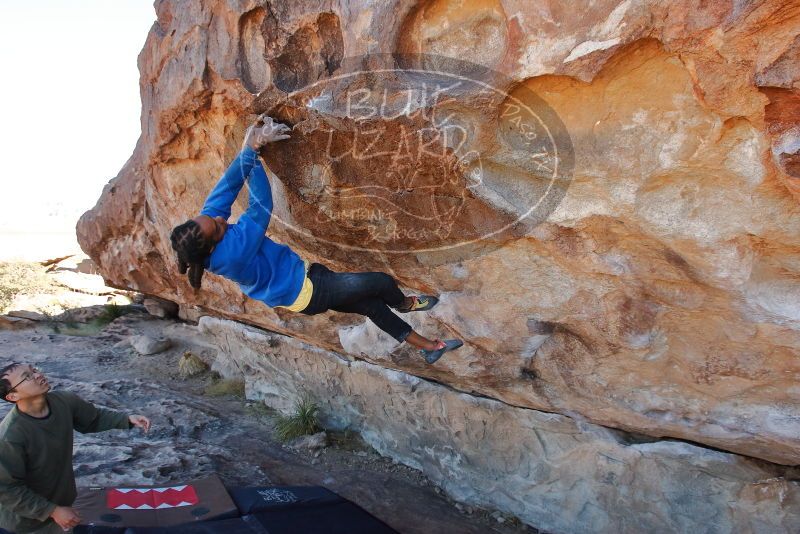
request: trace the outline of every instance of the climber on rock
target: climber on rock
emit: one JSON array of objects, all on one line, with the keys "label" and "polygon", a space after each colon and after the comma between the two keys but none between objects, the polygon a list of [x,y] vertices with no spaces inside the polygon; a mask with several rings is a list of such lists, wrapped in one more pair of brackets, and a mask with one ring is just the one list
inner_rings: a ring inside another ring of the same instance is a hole
[{"label": "climber on rock", "polygon": [[[247,131],[242,150],[230,165],[208,197],[200,214],[173,229],[171,236],[172,249],[176,252],[180,274],[187,274],[192,287],[199,289],[204,270],[226,277],[238,283],[245,294],[272,307],[279,307],[308,315],[315,315],[329,310],[364,315],[399,342],[406,342],[418,348],[428,363],[434,363],[446,352],[462,346],[461,340],[430,340],[418,334],[391,309],[404,313],[429,310],[439,301],[434,295],[404,296],[392,276],[381,272],[337,273],[318,263],[308,264],[286,245],[278,244],[265,235],[273,210],[272,191],[257,152],[267,144],[289,138],[289,127],[262,114]],[[232,205],[247,179],[249,179],[249,207],[235,224],[228,224]]]}]

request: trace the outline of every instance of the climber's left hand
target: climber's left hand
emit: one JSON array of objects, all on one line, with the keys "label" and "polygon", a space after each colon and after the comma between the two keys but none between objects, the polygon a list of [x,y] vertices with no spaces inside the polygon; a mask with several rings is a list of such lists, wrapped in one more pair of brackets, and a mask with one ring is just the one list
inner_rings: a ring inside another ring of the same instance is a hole
[{"label": "climber's left hand", "polygon": [[290,127],[284,124],[275,121],[264,113],[249,127],[246,133],[244,144],[257,151],[265,145],[272,142],[283,140],[289,138]]}]

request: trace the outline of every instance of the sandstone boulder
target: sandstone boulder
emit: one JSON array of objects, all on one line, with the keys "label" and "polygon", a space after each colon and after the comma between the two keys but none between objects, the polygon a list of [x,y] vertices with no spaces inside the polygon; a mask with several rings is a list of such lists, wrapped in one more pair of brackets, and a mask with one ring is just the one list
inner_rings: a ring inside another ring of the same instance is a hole
[{"label": "sandstone boulder", "polygon": [[615,431],[569,417],[514,406],[491,399],[461,393],[449,387],[363,361],[351,362],[298,340],[224,320],[207,317],[200,319],[199,330],[215,339],[221,349],[214,366],[230,379],[245,380],[247,396],[288,415],[304,393],[319,400],[321,421],[325,428],[356,431],[381,454],[420,470],[455,499],[474,506],[499,509],[547,532],[668,533],[680,532],[791,533],[800,529],[800,489],[795,470],[674,440],[662,440]]},{"label": "sandstone boulder", "polygon": [[30,321],[36,322],[47,321],[48,317],[41,313],[33,311],[27,310],[13,310],[8,312],[7,316],[10,318],[15,318]]},{"label": "sandstone boulder", "polygon": [[173,345],[169,338],[161,337],[153,337],[143,334],[132,336],[129,340],[130,345],[141,355],[153,355],[164,351],[168,349]]},{"label": "sandstone boulder", "polygon": [[[797,162],[800,91],[797,57],[800,5],[777,0],[751,3],[601,0],[579,8],[568,2],[405,0],[366,2],[235,4],[213,0],[185,3],[167,0],[156,3],[158,17],[140,55],[143,132],[133,155],[78,226],[79,241],[109,282],[294,336],[321,348],[423,377],[514,406],[565,414],[596,424],[652,436],[678,438],[787,465],[800,464],[800,192]],[[434,313],[412,319],[421,333],[433,336],[446,332],[465,340],[465,346],[431,367],[357,317],[333,313],[309,318],[247,299],[235,284],[208,274],[199,292],[178,275],[168,238],[172,227],[197,213],[208,191],[239,149],[247,121],[264,110],[294,126],[292,139],[263,151],[276,200],[269,236],[338,271],[377,270],[389,272],[410,290],[442,295]],[[442,78],[452,62],[443,55],[471,61],[459,76],[492,87],[484,93],[450,84],[440,100],[406,99],[400,88]],[[381,108],[386,93],[386,109],[409,111],[391,116],[363,112]],[[360,114],[341,114],[349,94]],[[520,120],[518,109],[529,109],[541,122]],[[556,161],[571,172],[547,178]],[[391,76],[377,75],[392,60]]]},{"label": "sandstone boulder", "polygon": [[176,303],[162,299],[149,297],[143,300],[143,305],[149,314],[160,318],[175,317],[178,313],[178,306]]},{"label": "sandstone boulder", "polygon": [[27,318],[10,316],[11,315],[0,315],[0,330],[18,330],[30,328],[36,325],[36,321]]}]

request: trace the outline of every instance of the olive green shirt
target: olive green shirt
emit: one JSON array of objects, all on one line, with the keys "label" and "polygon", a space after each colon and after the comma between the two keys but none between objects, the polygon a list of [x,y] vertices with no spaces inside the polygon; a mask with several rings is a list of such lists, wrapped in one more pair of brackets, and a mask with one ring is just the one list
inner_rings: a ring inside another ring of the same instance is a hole
[{"label": "olive green shirt", "polygon": [[0,423],[0,527],[22,534],[41,528],[54,521],[48,517],[56,506],[72,506],[77,494],[72,464],[73,444],[73,429],[83,433],[99,432],[112,429],[129,429],[130,425],[127,414],[99,408],[66,391],[54,391],[46,395],[50,413],[46,417],[36,418],[21,412],[15,406]]}]

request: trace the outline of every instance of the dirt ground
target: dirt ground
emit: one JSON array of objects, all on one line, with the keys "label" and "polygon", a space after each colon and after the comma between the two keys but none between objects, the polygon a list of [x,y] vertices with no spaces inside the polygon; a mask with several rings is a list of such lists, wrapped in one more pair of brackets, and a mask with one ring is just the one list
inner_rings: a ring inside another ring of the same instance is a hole
[{"label": "dirt ground", "polygon": [[[329,433],[330,445],[320,451],[294,450],[277,440],[274,429],[277,415],[262,404],[245,400],[241,384],[223,382],[210,371],[191,379],[181,379],[177,362],[187,349],[211,364],[216,351],[204,342],[191,324],[149,316],[140,306],[125,307],[127,313],[99,329],[95,323],[44,321],[24,329],[0,331],[0,361],[24,361],[40,367],[56,388],[68,389],[97,404],[122,411],[146,414],[154,423],[150,433],[117,431],[83,436],[76,434],[74,465],[79,486],[120,484],[146,485],[185,481],[215,473],[228,485],[322,485],[351,500],[402,533],[537,533],[514,518],[452,502],[420,472],[378,455],[354,434]],[[163,353],[142,357],[125,342],[131,335],[164,335],[173,340],[173,346]],[[87,319],[93,315],[90,310],[72,315]],[[0,407],[0,417],[8,411],[8,404]]]}]

